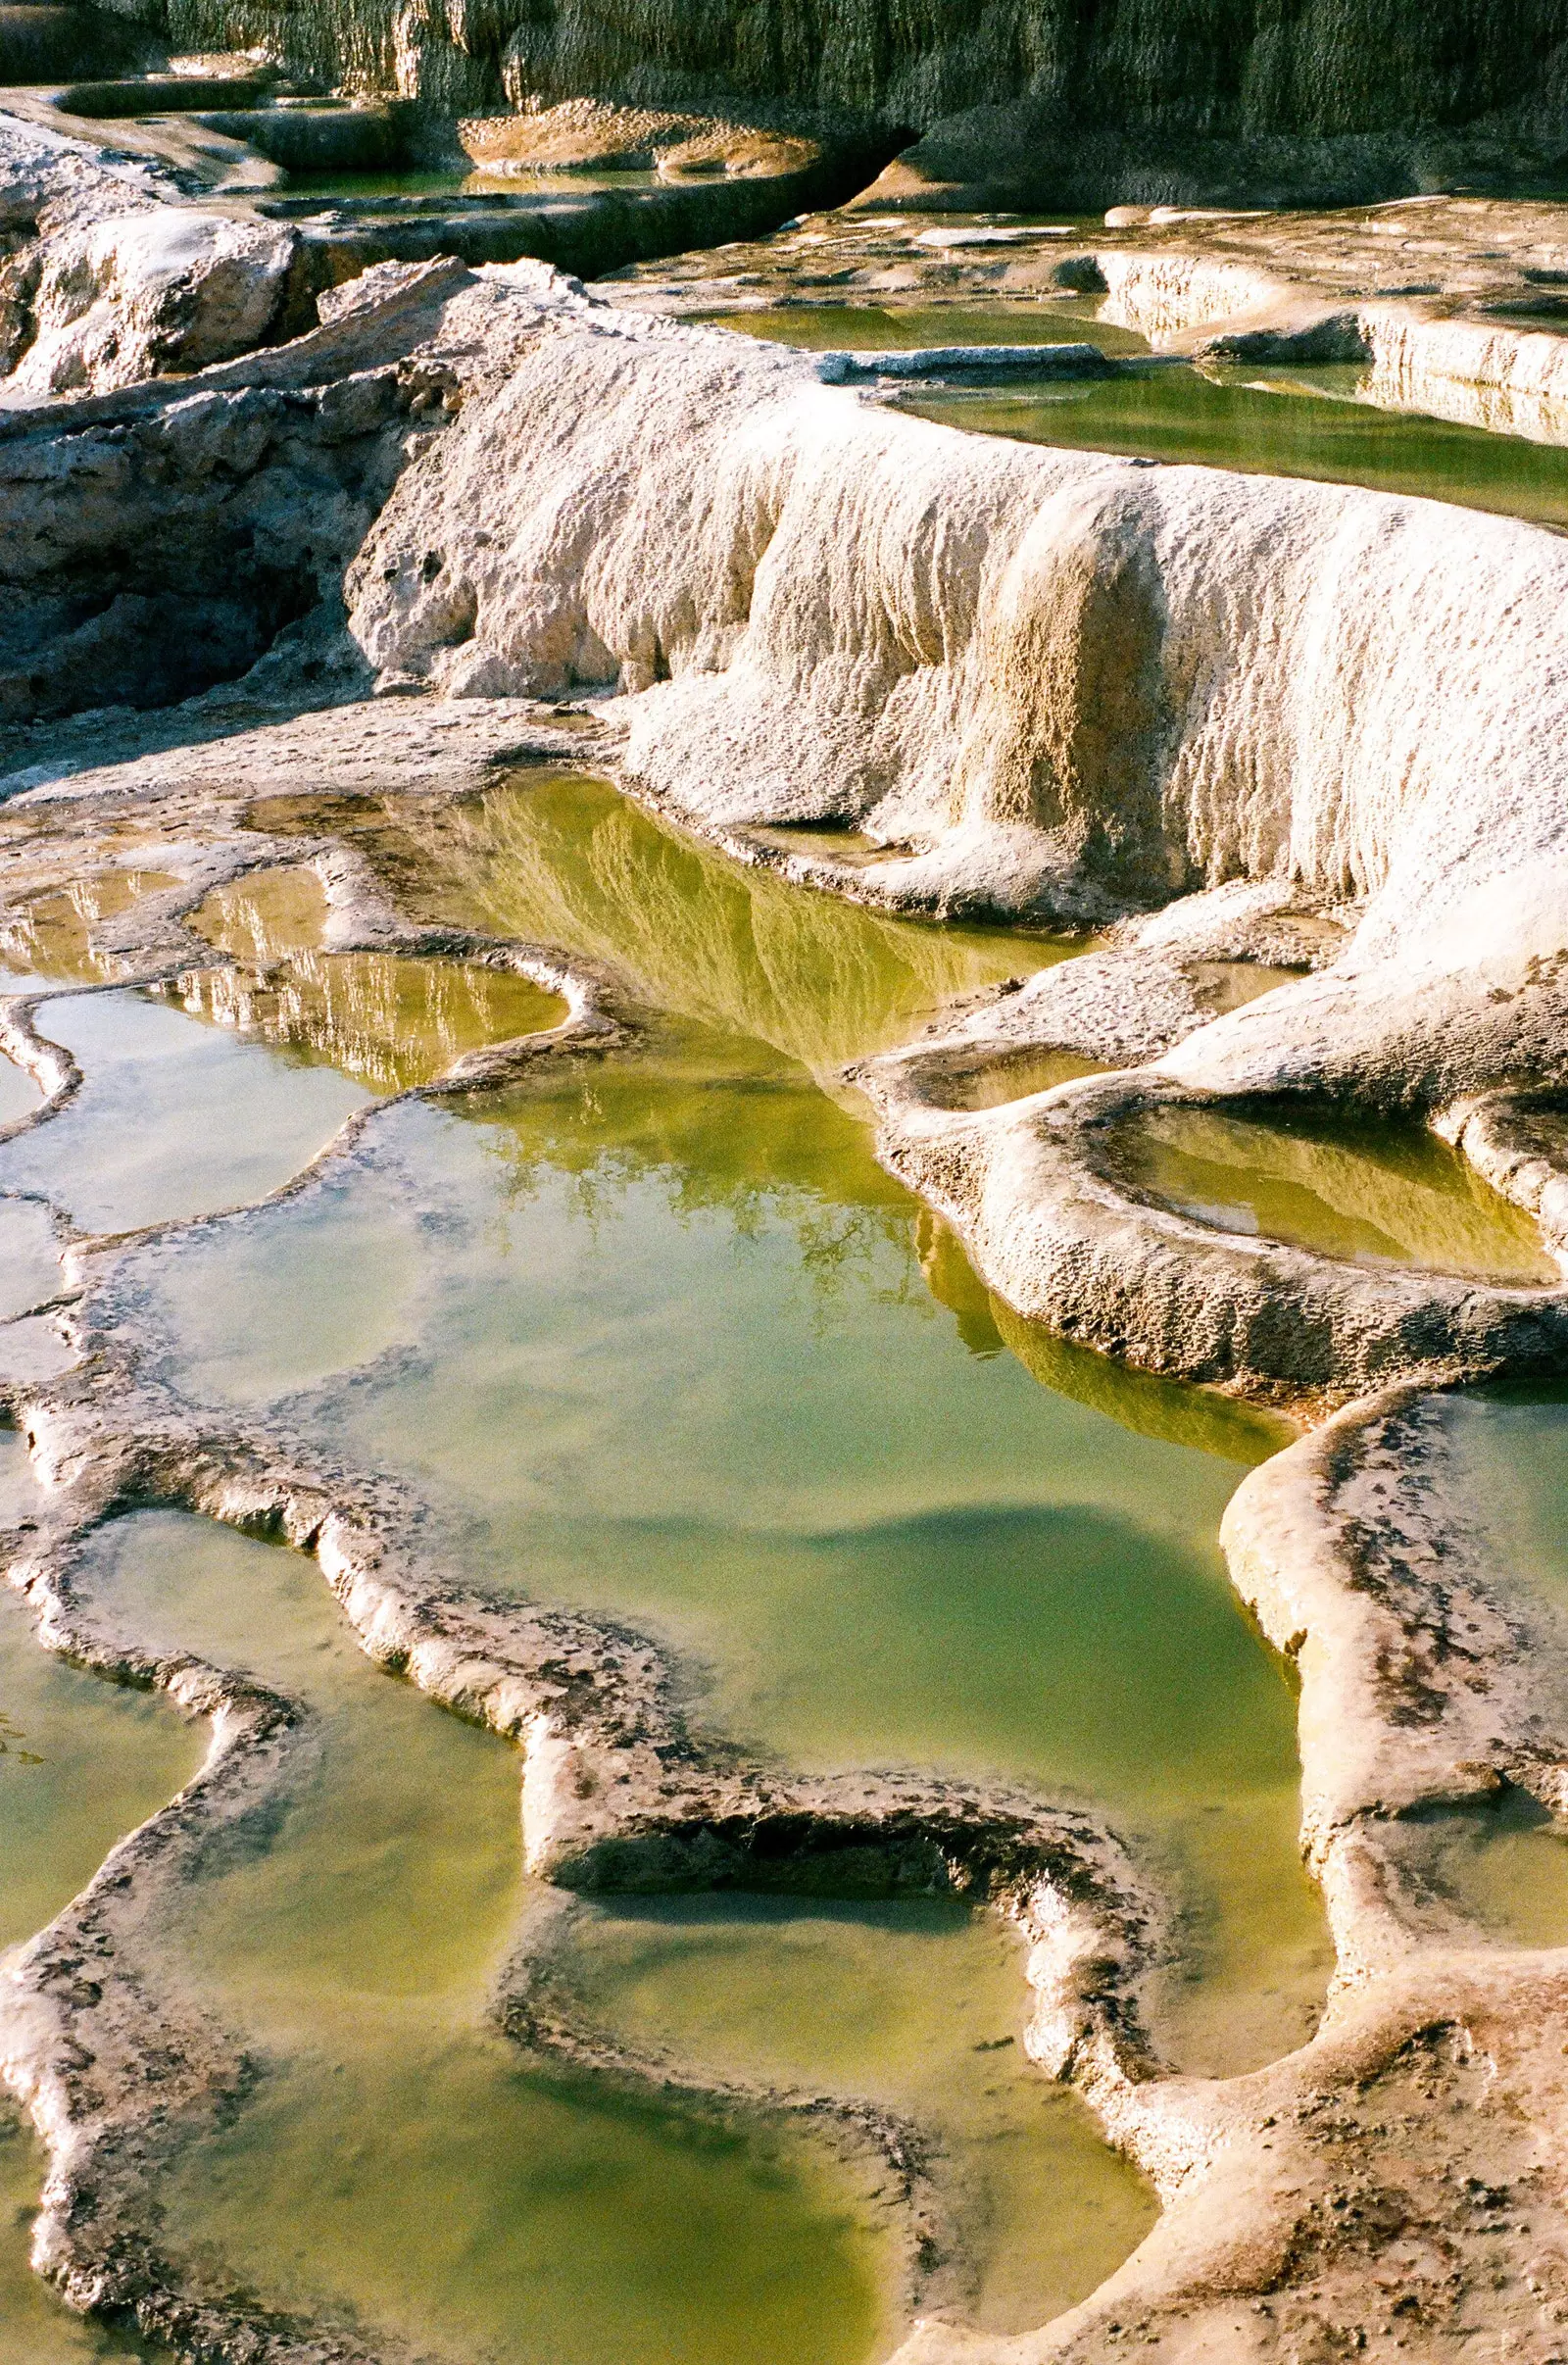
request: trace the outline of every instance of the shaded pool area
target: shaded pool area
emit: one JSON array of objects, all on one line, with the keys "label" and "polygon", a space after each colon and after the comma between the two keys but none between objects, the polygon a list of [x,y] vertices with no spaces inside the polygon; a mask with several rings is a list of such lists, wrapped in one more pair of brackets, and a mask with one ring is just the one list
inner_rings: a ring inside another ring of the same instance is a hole
[{"label": "shaded pool area", "polygon": [[1530,1217],[1491,1188],[1459,1154],[1420,1124],[1325,1117],[1287,1108],[1238,1117],[1204,1106],[1152,1109],[1121,1124],[1105,1137],[1107,1170],[1138,1193],[1215,1230],[1261,1235],[1345,1260],[1374,1266],[1406,1266],[1513,1284],[1558,1285],[1562,1274]]},{"label": "shaded pool area", "polygon": [[1388,492],[1419,495],[1568,528],[1568,451],[1355,400],[1362,372],[1347,367],[1338,390],[1328,370],[1242,374],[1163,362],[1136,374],[1080,384],[1010,385],[1004,391],[947,388],[899,397],[899,407],[922,418],[1018,440],[1245,471],[1362,485]]}]

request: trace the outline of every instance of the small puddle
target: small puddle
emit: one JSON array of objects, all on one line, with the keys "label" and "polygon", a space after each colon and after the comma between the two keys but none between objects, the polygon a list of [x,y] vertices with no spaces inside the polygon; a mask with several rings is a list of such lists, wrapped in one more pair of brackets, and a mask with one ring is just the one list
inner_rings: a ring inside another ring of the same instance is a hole
[{"label": "small puddle", "polygon": [[173,874],[151,868],[101,872],[61,891],[36,898],[8,922],[0,941],[0,949],[45,981],[90,984],[123,975],[126,964],[112,954],[94,951],[90,940],[94,928],[122,916],[146,897],[173,888],[180,883]]},{"label": "small puddle", "polygon": [[965,1065],[957,1061],[919,1072],[918,1087],[921,1099],[932,1107],[955,1111],[977,1111],[1000,1108],[1073,1080],[1109,1071],[1107,1064],[1067,1053],[1029,1047]]},{"label": "small puddle", "polygon": [[30,1114],[40,1107],[42,1095],[28,1072],[8,1058],[0,1057],[0,1125],[7,1125]]},{"label": "small puddle", "polygon": [[97,1598],[157,1644],[242,1665],[310,1704],[317,1747],[301,1749],[282,1817],[262,1815],[182,1893],[164,1937],[172,1976],[234,2030],[262,2075],[222,2128],[195,2141],[161,2190],[164,2242],[196,2286],[220,2294],[239,2279],[270,2306],[307,2311],[458,2365],[501,2353],[522,2365],[598,2365],[605,2356],[763,2365],[858,2360],[878,2346],[888,2326],[890,2256],[858,2181],[787,2127],[551,2071],[493,2032],[487,1999],[522,1908],[516,1753],[377,1669],[351,1641],[315,1562],[174,1512],[146,1511],[102,1531],[85,1574]]},{"label": "small puddle", "polygon": [[328,1064],[378,1093],[396,1092],[432,1081],[467,1052],[555,1028],[566,1016],[566,1004],[517,973],[457,959],[319,951],[329,909],[322,881],[308,864],[261,872],[216,892],[189,920],[192,929],[247,966],[189,972],[170,993],[188,1013],[290,1051],[309,1063]]},{"label": "small puddle", "polygon": [[1112,1176],[1139,1194],[1214,1230],[1263,1236],[1355,1264],[1427,1270],[1515,1285],[1555,1286],[1563,1279],[1529,1216],[1492,1190],[1456,1152],[1417,1124],[1359,1123],[1284,1110],[1267,1118],[1229,1116],[1206,1107],[1150,1109],[1105,1134],[1105,1157]]},{"label": "small puddle", "polygon": [[1189,971],[1197,1001],[1212,1016],[1220,1016],[1243,1007],[1286,985],[1297,983],[1304,972],[1298,968],[1277,967],[1255,962],[1211,961],[1192,962]]},{"label": "small puddle", "polygon": [[1262,383],[1228,383],[1179,364],[1164,364],[1135,375],[1087,383],[974,391],[952,389],[899,398],[903,411],[978,432],[1037,443],[1419,495],[1568,528],[1568,451],[1353,400],[1354,370],[1340,399],[1322,391],[1321,370],[1300,380],[1281,370]]},{"label": "small puddle", "polygon": [[[171,1705],[149,1694],[109,1683],[43,1650],[35,1638],[34,1618],[16,1595],[0,1585],[0,1950],[37,1933],[86,1885],[114,1845],[169,1799],[195,1774],[207,1749],[207,1730],[189,1725]],[[35,1515],[37,1500],[27,1475],[25,1445],[17,1432],[0,1428],[0,1526]]]},{"label": "small puddle", "polygon": [[[600,172],[567,171],[502,172],[469,166],[466,169],[355,172],[288,173],[279,192],[286,200],[403,201],[448,197],[509,199],[521,205],[541,197],[564,197],[663,188],[682,185],[650,169]],[[275,198],[263,204],[266,212],[279,211]]]},{"label": "small puddle", "polygon": [[[730,861],[698,841],[664,830],[602,779],[540,769],[470,800],[332,800],[317,809],[296,799],[252,808],[254,826],[310,835],[330,826],[361,846],[416,919],[545,942],[606,964],[668,1012],[769,1045],[826,1081],[842,1065],[904,1041],[948,1002],[1071,957],[1080,944],[997,929],[930,924],[871,912]],[[848,833],[833,831],[823,841],[841,847]]]},{"label": "small puddle", "polygon": [[722,2077],[766,2080],[784,2089],[865,2096],[941,2135],[940,2179],[961,2250],[980,2269],[963,2319],[993,2333],[1022,2333],[1075,2303],[1115,2268],[1155,2217],[1149,2195],[1128,2166],[1107,2149],[1083,2105],[1027,2060],[1022,2045],[1028,1997],[1018,1939],[995,1920],[941,1899],[866,1905],[734,1896],[585,1903],[574,1915],[555,1968],[584,2016],[646,2055],[672,2057]]}]

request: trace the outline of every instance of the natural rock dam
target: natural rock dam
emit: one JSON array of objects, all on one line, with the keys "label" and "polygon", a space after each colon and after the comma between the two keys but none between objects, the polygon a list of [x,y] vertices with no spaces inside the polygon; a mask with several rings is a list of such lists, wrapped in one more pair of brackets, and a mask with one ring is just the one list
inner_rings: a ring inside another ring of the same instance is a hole
[{"label": "natural rock dam", "polygon": [[608,18],[587,1],[541,16],[0,11],[0,2365],[116,2357],[276,2365],[1043,2365],[1046,2359],[1557,2358],[1568,2320],[1562,2015],[1568,1969],[1567,1465],[1568,477],[1554,27],[1318,22],[893,24],[884,11]]}]

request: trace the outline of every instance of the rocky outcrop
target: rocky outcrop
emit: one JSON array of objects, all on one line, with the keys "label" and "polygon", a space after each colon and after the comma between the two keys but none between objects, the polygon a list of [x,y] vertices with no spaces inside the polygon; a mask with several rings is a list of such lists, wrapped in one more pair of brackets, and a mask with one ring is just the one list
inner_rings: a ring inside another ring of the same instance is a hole
[{"label": "rocky outcrop", "polygon": [[11,332],[9,385],[17,393],[99,392],[173,371],[190,372],[268,343],[286,304],[297,240],[281,225],[160,206],[112,219],[42,243],[5,272],[4,295]]}]

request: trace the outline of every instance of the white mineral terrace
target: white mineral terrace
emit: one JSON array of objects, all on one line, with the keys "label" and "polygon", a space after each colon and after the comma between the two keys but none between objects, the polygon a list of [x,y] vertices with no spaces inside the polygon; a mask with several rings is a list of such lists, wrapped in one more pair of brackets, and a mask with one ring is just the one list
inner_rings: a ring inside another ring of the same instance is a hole
[{"label": "white mineral terrace", "polygon": [[[1558,2359],[1568,2339],[1567,1807],[1568,542],[1540,524],[1414,496],[978,434],[901,412],[882,379],[1032,371],[1024,340],[807,350],[676,315],[769,304],[819,240],[867,298],[1103,299],[1103,321],[1183,357],[1360,360],[1366,400],[1552,443],[1568,432],[1562,339],[1478,309],[1520,290],[1461,280],[1508,209],[1431,234],[1438,297],[1362,268],[1375,221],[1140,206],[1121,227],[839,216],[592,287],[539,260],[367,259],[321,267],[309,223],[177,184],[171,160],[0,120],[14,218],[0,454],[0,1361],[6,1569],[16,1616],[1,1632],[0,2071],[42,2150],[0,2154],[39,2282],[0,2243],[0,2365],[90,2356],[797,2365],[1098,2360]],[[690,123],[642,124],[666,180],[713,163]],[[1117,373],[1077,314],[1040,383]],[[1541,285],[1551,209],[1518,209]]]}]

